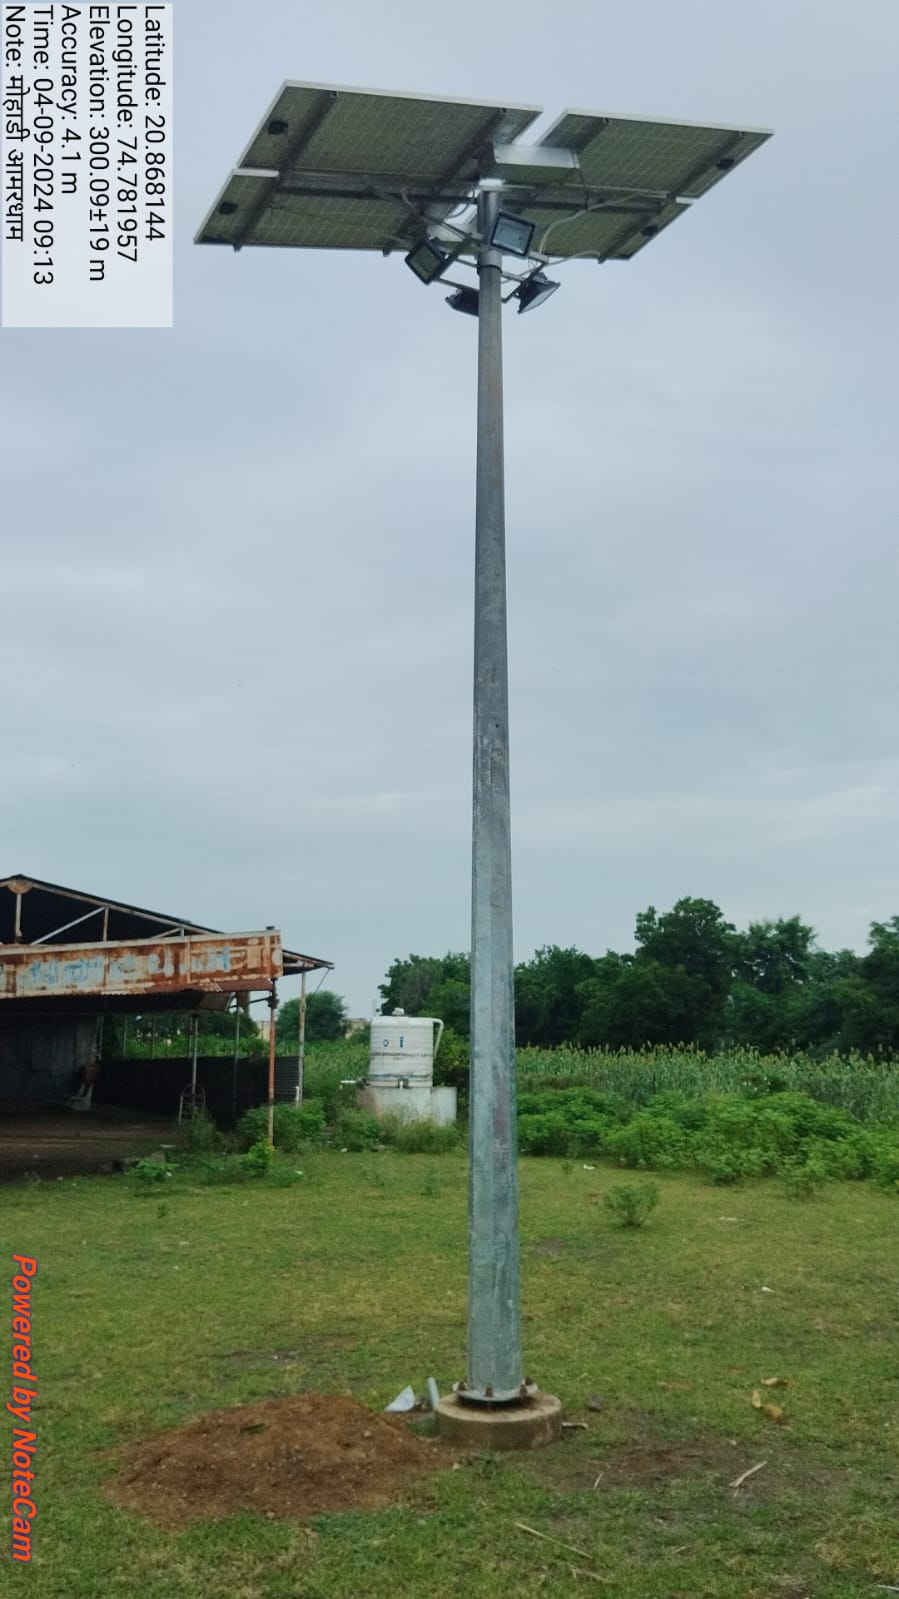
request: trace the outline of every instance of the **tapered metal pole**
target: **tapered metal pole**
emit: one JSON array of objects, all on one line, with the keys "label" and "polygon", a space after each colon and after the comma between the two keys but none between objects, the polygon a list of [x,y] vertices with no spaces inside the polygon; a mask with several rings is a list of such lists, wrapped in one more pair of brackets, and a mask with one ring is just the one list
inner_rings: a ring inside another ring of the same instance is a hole
[{"label": "tapered metal pole", "polygon": [[518,1203],[514,1057],[514,1029],[504,488],[501,297],[501,254],[488,246],[499,203],[498,191],[486,189],[479,194],[479,289],[474,689],[471,1064],[470,1121],[468,1369],[463,1397],[490,1402],[516,1398],[522,1379]]}]

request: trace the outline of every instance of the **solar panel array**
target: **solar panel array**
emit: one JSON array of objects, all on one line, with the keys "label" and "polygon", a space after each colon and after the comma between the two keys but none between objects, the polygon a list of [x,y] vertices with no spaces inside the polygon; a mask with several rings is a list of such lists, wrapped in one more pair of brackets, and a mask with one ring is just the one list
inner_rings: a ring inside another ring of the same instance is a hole
[{"label": "solar panel array", "polygon": [[[276,181],[245,183],[238,170],[224,187],[196,237],[203,242],[381,250],[407,247],[425,232],[420,209],[449,186],[462,195],[478,179],[478,155],[494,141],[513,142],[539,114],[539,108],[288,83],[283,86],[240,159],[239,168],[278,173]],[[416,198],[405,203],[400,196],[405,192]],[[438,204],[432,209],[445,212],[450,206]]]},{"label": "solar panel array", "polygon": [[[538,116],[540,108],[345,89],[323,85],[285,83],[200,228],[198,242],[379,251],[405,250],[425,235],[427,221],[447,217],[490,169],[493,145],[512,145]],[[542,136],[542,146],[574,150],[580,167],[548,185],[509,184],[506,208],[536,223],[534,250],[552,257],[591,256],[601,259],[629,259],[769,137],[767,132],[568,111]]]}]

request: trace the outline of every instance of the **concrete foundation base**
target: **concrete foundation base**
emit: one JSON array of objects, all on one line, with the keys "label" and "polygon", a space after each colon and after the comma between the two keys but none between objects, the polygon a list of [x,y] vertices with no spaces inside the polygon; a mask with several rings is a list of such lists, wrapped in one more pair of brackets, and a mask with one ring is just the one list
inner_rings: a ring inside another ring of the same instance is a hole
[{"label": "concrete foundation base", "polygon": [[414,1085],[404,1088],[396,1084],[368,1084],[357,1090],[357,1102],[360,1108],[379,1118],[385,1115],[398,1117],[404,1121],[430,1121],[439,1126],[455,1124],[457,1113],[457,1089],[448,1086]]},{"label": "concrete foundation base", "polygon": [[558,1441],[561,1436],[562,1404],[555,1396],[538,1392],[529,1402],[493,1408],[460,1400],[455,1394],[442,1398],[437,1407],[438,1434],[449,1442],[467,1447],[494,1450],[530,1450]]}]

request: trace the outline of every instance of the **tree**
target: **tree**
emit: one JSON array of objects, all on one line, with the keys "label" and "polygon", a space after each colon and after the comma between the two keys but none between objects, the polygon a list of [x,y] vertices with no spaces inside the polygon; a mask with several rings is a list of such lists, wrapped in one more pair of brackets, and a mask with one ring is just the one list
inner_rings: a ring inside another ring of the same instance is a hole
[{"label": "tree", "polygon": [[585,1005],[579,1036],[581,1045],[616,1048],[703,1042],[709,1018],[718,1002],[703,978],[691,975],[681,966],[669,966],[640,954],[634,957],[623,957],[610,952],[600,964],[599,976],[582,988]]},{"label": "tree", "polygon": [[[343,997],[329,990],[319,990],[307,997],[305,1037],[308,1042],[331,1041],[339,1039],[345,1035],[347,1018],[346,1006]],[[276,1039],[280,1042],[284,1041],[296,1045],[299,1037],[299,997],[294,997],[282,1004],[277,1013],[276,1026]]]},{"label": "tree", "polygon": [[467,1037],[469,1031],[470,957],[464,953],[448,953],[442,957],[411,955],[405,959],[396,959],[389,968],[384,982],[379,987],[383,1009],[386,1014],[399,1007],[408,1015],[435,1015],[461,1035]]},{"label": "tree", "polygon": [[[683,1010],[685,1024],[689,1015],[691,1031],[682,1035],[681,1041],[698,1043],[707,1048],[713,1048],[719,1040],[725,1002],[730,989],[739,948],[735,927],[725,920],[719,907],[709,900],[696,898],[681,898],[668,913],[659,915],[652,906],[636,917],[636,940],[638,948],[633,965],[647,960],[671,971],[678,971],[692,981],[692,995],[688,1002],[685,984],[674,984],[663,1008],[667,1015]],[[649,989],[660,993],[657,977]],[[675,987],[678,991],[677,1001],[673,1001]]]},{"label": "tree", "polygon": [[871,923],[869,935],[870,951],[857,963],[857,970],[844,976],[835,986],[841,1013],[841,1043],[846,1047],[874,1053],[893,1052],[899,1047],[899,917],[893,916],[888,923]]},{"label": "tree", "polygon": [[578,1035],[585,1002],[580,987],[595,976],[596,961],[575,947],[563,948],[553,945],[538,950],[530,961],[517,966],[515,972],[515,1001],[516,1039],[519,1044],[551,1047],[575,1041]]},{"label": "tree", "polygon": [[814,1009],[808,1002],[815,966],[815,931],[796,916],[750,923],[747,931],[736,936],[736,972],[727,1007],[725,1030],[728,1042],[747,1045],[768,1052],[808,1045]]},{"label": "tree", "polygon": [[814,929],[800,920],[799,915],[787,919],[781,918],[750,923],[747,932],[737,935],[735,942],[736,969],[739,976],[759,992],[777,996],[794,985],[807,981],[810,975],[815,937]]},{"label": "tree", "polygon": [[681,968],[687,975],[703,979],[713,994],[722,995],[728,991],[738,950],[734,926],[725,920],[718,906],[706,899],[681,898],[668,913],[659,915],[652,906],[637,916],[635,934],[639,957],[645,957],[671,968]]}]

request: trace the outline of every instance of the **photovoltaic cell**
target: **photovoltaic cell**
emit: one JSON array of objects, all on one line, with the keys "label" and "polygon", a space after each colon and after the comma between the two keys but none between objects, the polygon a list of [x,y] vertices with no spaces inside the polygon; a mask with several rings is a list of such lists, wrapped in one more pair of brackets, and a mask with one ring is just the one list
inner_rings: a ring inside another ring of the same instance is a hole
[{"label": "photovoltaic cell", "polygon": [[[480,155],[495,139],[508,142],[517,138],[539,113],[540,108],[345,89],[322,85],[287,83],[282,87],[197,235],[198,242],[283,245],[288,247],[382,249],[405,247],[423,234],[423,222],[397,196],[406,189],[425,194],[449,186],[462,190],[477,179]],[[244,169],[276,174],[275,179],[246,178]]]},{"label": "photovoltaic cell", "polygon": [[239,162],[240,167],[272,167],[310,173],[387,175],[404,177],[410,184],[477,175],[477,147],[491,139],[514,140],[538,116],[540,108],[386,93],[286,82]]},{"label": "photovoltaic cell", "polygon": [[394,248],[409,248],[419,230],[409,209],[392,200],[348,199],[285,195],[278,197],[265,207],[242,242],[249,245],[292,246],[298,243],[307,248],[381,250],[391,241]]},{"label": "photovoltaic cell", "polygon": [[[434,219],[450,214],[456,198],[469,193],[488,167],[493,146],[515,143],[538,115],[538,108],[287,82],[283,85],[197,234],[198,242],[383,251],[406,249],[425,233],[425,214]],[[688,203],[702,195],[771,136],[765,131],[568,111],[542,136],[541,145],[574,150],[580,167],[550,186],[519,184],[508,187],[508,208],[536,223],[535,250],[554,257],[589,255],[601,259],[629,259],[681,214]]]},{"label": "photovoltaic cell", "polygon": [[579,156],[581,180],[588,186],[648,190],[691,199],[702,195],[771,136],[766,130],[751,130],[568,111],[564,113],[539,141],[545,145],[574,149]]},{"label": "photovoltaic cell", "polygon": [[[573,210],[577,198],[572,194],[570,202],[553,209],[524,206],[521,213],[536,224],[534,247],[536,252],[556,257],[590,256],[599,259],[629,259],[645,246],[689,207],[678,203],[626,211],[619,205],[605,210],[601,205],[595,209]],[[594,202],[588,198],[587,207]]]}]

